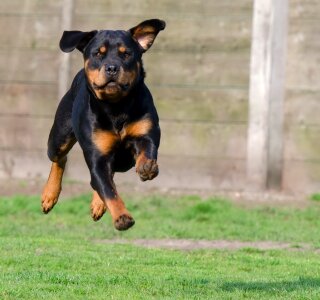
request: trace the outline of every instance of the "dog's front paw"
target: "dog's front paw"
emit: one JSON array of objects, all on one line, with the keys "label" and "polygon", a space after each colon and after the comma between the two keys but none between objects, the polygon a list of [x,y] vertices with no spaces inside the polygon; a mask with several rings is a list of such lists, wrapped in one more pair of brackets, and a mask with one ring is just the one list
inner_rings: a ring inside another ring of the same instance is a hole
[{"label": "dog's front paw", "polygon": [[54,206],[57,203],[61,189],[51,189],[50,187],[46,186],[44,189],[44,190],[41,197],[41,201],[42,211],[46,214],[50,212],[50,211]]},{"label": "dog's front paw", "polygon": [[156,160],[154,159],[144,159],[146,160],[141,160],[137,165],[136,170],[140,177],[140,178],[142,181],[151,180],[157,176],[159,172],[158,166]]},{"label": "dog's front paw", "polygon": [[98,199],[98,201],[97,201],[93,199],[91,203],[91,216],[94,221],[97,221],[103,216],[107,209],[107,207],[106,205],[102,200]]},{"label": "dog's front paw", "polygon": [[122,214],[124,215],[120,215],[114,222],[114,226],[117,230],[122,231],[126,230],[133,226],[135,223],[134,219],[129,215],[127,214]]}]

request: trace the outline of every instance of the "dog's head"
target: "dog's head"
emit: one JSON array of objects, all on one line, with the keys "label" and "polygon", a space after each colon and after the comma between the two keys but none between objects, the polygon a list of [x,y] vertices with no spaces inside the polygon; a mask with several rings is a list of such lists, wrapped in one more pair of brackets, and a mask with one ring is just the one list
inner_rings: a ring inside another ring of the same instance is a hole
[{"label": "dog's head", "polygon": [[83,53],[84,58],[85,72],[89,86],[99,100],[108,100],[112,102],[116,102],[127,96],[135,85],[143,75],[142,62],[142,54],[150,48],[159,32],[165,28],[165,22],[157,19],[151,19],[143,22],[127,31],[119,30],[115,31],[107,30],[85,32],[77,31],[65,31],[60,41],[60,49],[65,52],[70,52],[77,49]]}]

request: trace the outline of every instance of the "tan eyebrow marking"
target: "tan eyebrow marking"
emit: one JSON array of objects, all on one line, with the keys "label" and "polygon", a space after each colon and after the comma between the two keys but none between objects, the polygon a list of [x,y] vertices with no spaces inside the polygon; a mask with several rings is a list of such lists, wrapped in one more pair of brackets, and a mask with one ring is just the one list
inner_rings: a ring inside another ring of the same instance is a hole
[{"label": "tan eyebrow marking", "polygon": [[120,46],[119,48],[119,52],[124,53],[126,52],[126,48],[124,46]]},{"label": "tan eyebrow marking", "polygon": [[106,53],[107,49],[105,46],[103,46],[99,48],[99,52],[103,54]]}]

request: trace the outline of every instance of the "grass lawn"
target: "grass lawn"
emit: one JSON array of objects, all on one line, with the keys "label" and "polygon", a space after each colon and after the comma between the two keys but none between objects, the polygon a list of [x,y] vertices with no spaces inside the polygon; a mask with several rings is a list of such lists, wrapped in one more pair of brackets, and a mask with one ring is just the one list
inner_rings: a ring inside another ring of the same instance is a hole
[{"label": "grass lawn", "polygon": [[[315,202],[305,209],[260,207],[244,208],[222,199],[202,199],[198,197],[126,197],[126,202],[136,221],[136,225],[127,232],[118,232],[113,229],[108,215],[95,224],[89,216],[90,195],[70,199],[62,200],[49,215],[43,215],[40,211],[39,198],[19,196],[0,199],[0,299],[246,299],[320,299],[320,254],[313,250],[299,250],[299,245],[307,243],[316,248],[320,247],[320,204]],[[245,241],[278,241],[292,243],[298,251],[278,250],[265,251],[250,248],[239,250],[203,250],[185,251],[143,248],[136,246],[105,243],[101,240],[116,238],[130,239],[143,238],[157,239],[162,238],[219,239]]]}]

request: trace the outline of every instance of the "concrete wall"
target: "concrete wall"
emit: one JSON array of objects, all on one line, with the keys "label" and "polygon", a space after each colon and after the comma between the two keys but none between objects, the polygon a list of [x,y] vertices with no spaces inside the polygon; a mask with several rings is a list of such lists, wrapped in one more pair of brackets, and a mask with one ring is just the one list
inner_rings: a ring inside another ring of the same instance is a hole
[{"label": "concrete wall", "polygon": [[[127,29],[148,18],[163,18],[167,23],[167,28],[159,34],[153,46],[144,56],[144,63],[147,74],[146,81],[154,96],[161,120],[162,136],[159,158],[160,174],[158,179],[145,185],[167,188],[240,189],[245,188],[246,147],[250,45],[252,14],[252,0],[224,1],[207,1],[203,0],[175,1],[171,0],[153,1],[75,0],[72,25],[73,29],[85,30],[96,29]],[[0,103],[0,178],[15,177],[46,177],[50,166],[46,156],[46,141],[58,101],[58,79],[60,55],[58,44],[63,29],[61,25],[63,1],[23,0],[2,0],[0,4],[0,89],[2,97]],[[319,159],[320,153],[318,109],[320,105],[319,37],[317,24],[320,17],[320,4],[315,0],[291,0],[290,5],[290,22],[289,26],[285,124],[285,159],[283,187],[287,190],[302,191],[319,189],[320,169]],[[88,174],[79,148],[75,147],[69,162],[68,177],[74,179],[88,179]],[[71,54],[71,78],[83,64],[80,53],[75,52]],[[141,185],[133,170],[117,179],[123,183]]]}]

